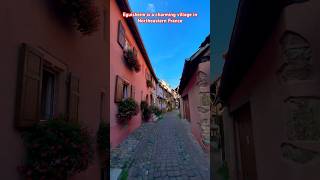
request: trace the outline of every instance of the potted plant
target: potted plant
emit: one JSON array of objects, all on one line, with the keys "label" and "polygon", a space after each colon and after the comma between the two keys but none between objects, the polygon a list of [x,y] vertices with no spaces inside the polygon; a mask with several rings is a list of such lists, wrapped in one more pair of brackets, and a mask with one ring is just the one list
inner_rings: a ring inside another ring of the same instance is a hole
[{"label": "potted plant", "polygon": [[95,1],[91,0],[54,0],[55,5],[58,10],[60,11],[72,21],[73,26],[75,26],[78,31],[85,35],[88,35],[97,30],[99,25],[99,17],[100,15],[98,9],[94,4]]},{"label": "potted plant", "polygon": [[26,160],[24,164],[18,168],[20,172],[27,179],[47,179],[51,180],[56,179],[60,180],[65,179],[77,173],[86,169],[93,159],[93,152],[92,139],[86,128],[76,123],[67,122],[63,120],[51,120],[45,123],[41,123],[37,124],[23,132],[22,136],[26,147]]},{"label": "potted plant", "polygon": [[118,122],[121,124],[127,124],[129,120],[131,120],[133,116],[137,115],[139,111],[139,109],[138,105],[134,99],[132,98],[128,98],[123,100],[118,104],[118,115],[117,113]]},{"label": "potted plant", "polygon": [[147,79],[146,81],[147,87],[152,88],[153,86],[153,84],[151,80]]},{"label": "potted plant", "polygon": [[137,59],[137,55],[132,48],[126,48],[124,51],[124,58],[126,62],[126,63],[129,67],[131,69],[136,70],[134,71],[139,72],[141,70],[141,66],[138,61]]}]

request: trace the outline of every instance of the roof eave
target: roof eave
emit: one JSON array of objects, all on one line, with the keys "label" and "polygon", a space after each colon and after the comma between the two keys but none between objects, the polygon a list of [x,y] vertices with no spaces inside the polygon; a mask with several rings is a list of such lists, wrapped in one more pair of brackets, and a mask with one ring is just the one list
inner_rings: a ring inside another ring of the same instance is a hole
[{"label": "roof eave", "polygon": [[221,85],[218,92],[219,92],[218,96],[224,101],[228,101],[228,99],[239,84],[248,70],[255,61],[256,56],[263,46],[264,43],[270,35],[274,26],[278,19],[285,5],[285,1],[277,0],[265,0],[261,1],[245,0],[240,0],[237,14],[231,38],[229,48],[228,54],[227,54],[221,78]]}]

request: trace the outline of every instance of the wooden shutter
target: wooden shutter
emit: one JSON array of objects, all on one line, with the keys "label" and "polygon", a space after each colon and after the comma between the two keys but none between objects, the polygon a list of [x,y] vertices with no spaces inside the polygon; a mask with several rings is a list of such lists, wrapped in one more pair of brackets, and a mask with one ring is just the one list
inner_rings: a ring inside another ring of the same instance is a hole
[{"label": "wooden shutter", "polygon": [[40,120],[40,115],[41,93],[42,72],[43,66],[43,55],[35,49],[30,47],[23,43],[21,60],[19,63],[19,73],[18,77],[19,77],[17,88],[17,103],[16,126],[19,128],[26,128],[31,126]]},{"label": "wooden shutter", "polygon": [[76,122],[78,121],[79,113],[79,78],[75,76],[72,74],[70,74],[69,77],[69,84],[68,91],[69,89],[68,96],[68,120],[72,122]]},{"label": "wooden shutter", "polygon": [[132,84],[131,87],[131,98],[135,99],[135,88]]},{"label": "wooden shutter", "polygon": [[123,49],[125,46],[125,30],[120,20],[119,19],[118,28],[118,42]]},{"label": "wooden shutter", "polygon": [[123,95],[123,81],[117,74],[116,78],[116,82],[115,97],[115,102],[117,103],[122,101]]}]

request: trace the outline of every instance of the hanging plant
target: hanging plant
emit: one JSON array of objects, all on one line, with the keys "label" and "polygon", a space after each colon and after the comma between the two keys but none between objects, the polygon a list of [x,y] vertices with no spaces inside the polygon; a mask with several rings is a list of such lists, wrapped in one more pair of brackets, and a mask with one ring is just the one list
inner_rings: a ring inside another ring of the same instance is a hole
[{"label": "hanging plant", "polygon": [[153,88],[153,84],[152,81],[147,79],[146,81],[147,87],[152,88]]},{"label": "hanging plant", "polygon": [[141,70],[141,66],[138,61],[137,59],[137,55],[132,48],[128,48],[124,50],[124,58],[129,68],[135,70],[137,72],[139,72]]},{"label": "hanging plant", "polygon": [[118,105],[118,115],[117,113],[118,122],[121,124],[127,124],[129,120],[131,120],[133,116],[137,115],[139,111],[139,107],[137,103],[134,99],[130,98],[128,98],[126,99],[121,101]]},{"label": "hanging plant", "polygon": [[54,0],[56,4],[56,5],[59,9],[60,10],[72,20],[73,24],[76,28],[80,32],[85,35],[89,35],[97,30],[99,25],[99,17],[100,15],[98,9],[94,4],[94,0]]},{"label": "hanging plant", "polygon": [[93,160],[93,149],[91,137],[86,129],[80,125],[60,120],[51,120],[42,124],[37,124],[26,131],[22,135],[27,152],[25,164],[18,168],[20,172],[24,175],[26,179],[56,179],[58,180],[67,178],[77,173],[86,169]]}]

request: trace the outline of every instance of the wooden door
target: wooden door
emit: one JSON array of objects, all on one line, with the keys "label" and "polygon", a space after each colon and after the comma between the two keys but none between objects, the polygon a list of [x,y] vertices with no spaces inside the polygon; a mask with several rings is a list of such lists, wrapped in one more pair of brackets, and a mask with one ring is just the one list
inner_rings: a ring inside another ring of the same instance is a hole
[{"label": "wooden door", "polygon": [[183,98],[184,106],[184,111],[185,117],[189,122],[190,120],[190,112],[189,105],[188,96],[186,96]]},{"label": "wooden door", "polygon": [[254,142],[251,116],[250,105],[251,104],[247,103],[234,112],[234,117],[235,121],[239,139],[238,146],[240,154],[239,156],[239,160],[241,160],[241,169],[242,179],[245,180],[257,180],[256,164],[255,155]]}]

